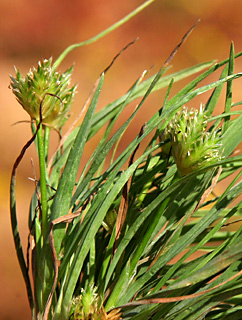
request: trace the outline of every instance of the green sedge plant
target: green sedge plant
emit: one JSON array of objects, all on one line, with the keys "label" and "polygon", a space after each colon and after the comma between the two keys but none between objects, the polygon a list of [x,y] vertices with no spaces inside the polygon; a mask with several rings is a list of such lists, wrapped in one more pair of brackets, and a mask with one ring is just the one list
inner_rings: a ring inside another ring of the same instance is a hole
[{"label": "green sedge plant", "polygon": [[[24,77],[16,69],[16,75],[11,77],[11,88],[18,101],[31,117],[32,138],[25,144],[13,167],[10,191],[10,208],[12,229],[17,256],[25,282],[33,319],[112,320],[124,319],[141,320],[154,319],[178,320],[211,319],[241,319],[242,279],[242,228],[239,226],[228,232],[226,227],[232,219],[240,221],[242,213],[242,202],[236,200],[242,193],[241,173],[242,155],[235,156],[234,151],[242,139],[242,112],[232,109],[242,102],[232,103],[232,85],[234,80],[241,77],[242,73],[234,73],[235,59],[240,57],[242,53],[235,54],[232,43],[229,59],[218,63],[208,62],[168,75],[164,75],[168,64],[180,45],[172,53],[162,68],[153,76],[145,80],[143,75],[132,85],[125,95],[107,105],[98,112],[96,110],[106,71],[98,79],[86,106],[86,112],[81,124],[74,127],[60,141],[59,147],[53,155],[49,155],[49,135],[55,130],[60,131],[67,119],[77,86],[70,84],[72,68],[61,74],[56,69],[71,50],[97,40],[127,21],[153,1],[146,1],[143,5],[114,25],[97,36],[80,44],[72,45],[54,62],[50,59],[42,61]],[[26,150],[34,142],[36,142],[40,174],[36,184],[36,189],[30,201],[29,218],[29,246],[25,257],[18,228],[15,193],[17,168]],[[111,151],[115,150],[121,136],[125,135],[125,130],[135,123],[135,117],[154,90],[166,90],[166,95],[157,111],[142,127],[135,138],[119,156],[113,155],[111,163],[108,159]],[[105,126],[102,138],[79,176],[78,172],[86,143],[98,133]],[[137,107],[128,119],[111,135],[112,129],[121,114],[133,100],[138,101]],[[200,74],[171,98],[170,94],[173,83],[196,73]],[[232,179],[225,191],[207,200],[215,185],[233,174]],[[214,111],[224,86],[226,90],[224,110],[220,115],[214,116]],[[189,110],[185,106],[197,95],[201,96],[202,105]],[[219,69],[221,76],[217,81],[204,85],[200,83]],[[208,100],[202,102],[202,93],[212,92]],[[139,157],[136,152],[142,141],[143,152]]]}]

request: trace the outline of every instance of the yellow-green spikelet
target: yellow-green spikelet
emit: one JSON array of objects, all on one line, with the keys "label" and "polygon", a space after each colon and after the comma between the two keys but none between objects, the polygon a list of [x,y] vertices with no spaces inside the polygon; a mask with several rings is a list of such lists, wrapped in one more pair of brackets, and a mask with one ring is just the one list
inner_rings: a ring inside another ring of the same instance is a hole
[{"label": "yellow-green spikelet", "polygon": [[185,106],[181,111],[176,113],[164,131],[163,135],[163,139],[170,139],[171,147],[171,153],[181,176],[186,175],[196,170],[204,168],[210,164],[215,163],[221,159],[221,138],[217,130],[206,131],[207,125],[207,119],[206,114],[201,106],[199,110],[193,110],[195,109],[188,110]]},{"label": "yellow-green spikelet", "polygon": [[52,58],[39,62],[37,68],[30,69],[25,78],[20,74],[19,70],[15,69],[16,73],[16,77],[10,76],[11,80],[10,85],[15,96],[24,109],[30,116],[32,120],[38,121],[40,117],[40,105],[42,105],[42,109],[41,111],[43,123],[51,126],[57,129],[61,128],[67,119],[67,114],[70,110],[71,105],[76,91],[76,86],[69,87],[73,66],[63,73],[56,72],[52,65]]},{"label": "yellow-green spikelet", "polygon": [[81,294],[73,299],[72,303],[71,310],[70,320],[118,320],[122,319],[120,309],[114,309],[107,313],[104,308],[101,304],[97,292],[97,288],[92,285],[90,285],[86,290],[82,289]]}]

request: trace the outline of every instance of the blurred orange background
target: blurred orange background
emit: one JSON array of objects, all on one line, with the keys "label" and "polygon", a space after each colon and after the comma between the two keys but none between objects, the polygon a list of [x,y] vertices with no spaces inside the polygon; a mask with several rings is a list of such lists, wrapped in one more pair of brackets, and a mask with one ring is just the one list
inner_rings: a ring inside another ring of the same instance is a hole
[{"label": "blurred orange background", "polygon": [[[52,0],[31,1],[27,0],[0,0],[1,19],[0,24],[0,90],[1,108],[0,125],[1,135],[0,146],[1,150],[0,177],[0,248],[1,255],[0,266],[0,320],[30,319],[30,313],[23,279],[18,265],[11,234],[9,214],[9,181],[12,165],[25,142],[30,136],[29,124],[23,123],[12,126],[17,121],[28,120],[28,116],[17,103],[9,87],[9,74],[14,75],[14,64],[23,75],[40,60],[51,56],[55,59],[70,44],[86,40],[100,32],[130,12],[144,1],[138,0],[113,1],[109,0],[74,0],[70,1]],[[115,55],[128,43],[139,37],[138,41],[121,55],[106,76],[105,84],[100,99],[99,108],[119,97],[128,89],[144,70],[156,65],[156,72],[188,29],[199,19],[202,19],[192,34],[179,51],[172,62],[173,67],[169,72],[177,71],[195,64],[216,59],[220,61],[228,57],[231,41],[235,44],[236,52],[242,51],[241,33],[242,29],[242,2],[235,0],[194,0],[158,0],[137,16],[117,30],[95,43],[76,50],[67,57],[59,69],[63,71],[75,62],[73,83],[78,83],[78,92],[73,107],[73,118],[78,114],[101,71],[105,69]],[[32,147],[27,153],[18,171],[17,182],[17,203],[20,229],[25,249],[27,234],[27,221],[29,201],[34,185],[28,178],[33,176],[29,158],[33,157],[37,167],[35,152]],[[161,106],[165,91],[156,94],[152,104],[143,108],[120,146],[121,150],[137,134],[143,122],[149,119]],[[233,102],[241,101],[241,81],[237,80],[234,85]],[[207,95],[194,99],[193,106],[198,107],[201,102],[206,103]],[[172,94],[190,80],[190,78],[174,86]],[[236,64],[236,73],[242,69],[242,63],[239,59]],[[52,140],[53,150],[56,145],[56,136]],[[91,151],[86,149],[86,158]],[[217,80],[219,73],[216,77],[209,81]],[[223,108],[223,99],[220,106]]]}]

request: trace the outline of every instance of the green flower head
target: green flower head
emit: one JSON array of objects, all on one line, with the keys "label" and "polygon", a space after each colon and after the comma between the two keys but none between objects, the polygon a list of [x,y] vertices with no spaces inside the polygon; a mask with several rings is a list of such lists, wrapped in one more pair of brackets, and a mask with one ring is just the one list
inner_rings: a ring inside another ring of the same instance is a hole
[{"label": "green flower head", "polygon": [[170,139],[171,147],[171,153],[181,176],[186,175],[196,170],[204,168],[210,164],[216,163],[218,161],[222,158],[220,149],[221,145],[221,138],[217,130],[206,131],[207,125],[207,119],[206,114],[201,106],[199,110],[192,109],[189,111],[185,106],[180,112],[176,113],[166,128],[163,137]]},{"label": "green flower head", "polygon": [[69,87],[73,66],[64,73],[59,73],[52,67],[52,60],[51,58],[38,63],[37,69],[34,68],[28,72],[24,79],[18,70],[16,68],[16,78],[10,76],[11,80],[10,85],[15,96],[26,112],[30,115],[31,119],[39,121],[40,105],[42,105],[41,113],[43,123],[51,126],[57,129],[63,126],[67,118],[67,113],[69,112],[76,90],[76,86]]},{"label": "green flower head", "polygon": [[103,306],[101,306],[101,300],[98,296],[97,292],[97,288],[90,284],[86,290],[82,289],[81,294],[73,299],[70,311],[70,320],[88,320],[86,319],[95,320],[118,320],[122,319],[120,309],[115,309],[107,313],[106,312]]}]

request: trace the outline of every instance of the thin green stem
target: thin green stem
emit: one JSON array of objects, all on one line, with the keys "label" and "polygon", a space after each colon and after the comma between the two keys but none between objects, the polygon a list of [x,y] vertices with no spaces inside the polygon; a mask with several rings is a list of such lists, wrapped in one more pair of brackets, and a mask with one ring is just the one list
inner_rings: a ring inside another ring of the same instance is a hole
[{"label": "thin green stem", "polygon": [[83,42],[71,45],[64,50],[62,54],[58,57],[54,64],[53,63],[54,68],[57,68],[67,55],[69,53],[73,50],[82,46],[84,46],[92,43],[95,42],[101,38],[105,36],[119,27],[125,23],[136,15],[156,0],[150,0],[146,1],[141,5],[133,11],[120,20],[97,35]]},{"label": "thin green stem", "polygon": [[48,210],[47,203],[47,198],[46,177],[46,164],[45,147],[42,129],[42,123],[37,133],[38,152],[39,160],[40,178],[40,182],[41,202],[42,222],[42,233],[43,239],[44,239],[47,233],[47,223],[48,225],[47,216],[47,208]]},{"label": "thin green stem", "polygon": [[45,157],[46,164],[48,160],[49,146],[49,142],[50,132],[50,128],[47,126],[45,126],[44,131],[44,144],[45,150],[44,148],[45,154],[46,159]]}]

